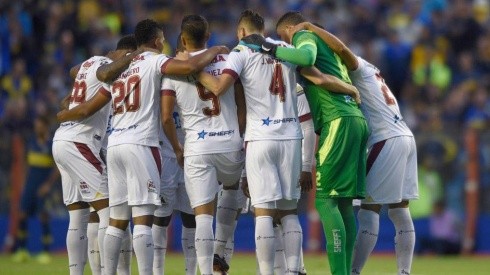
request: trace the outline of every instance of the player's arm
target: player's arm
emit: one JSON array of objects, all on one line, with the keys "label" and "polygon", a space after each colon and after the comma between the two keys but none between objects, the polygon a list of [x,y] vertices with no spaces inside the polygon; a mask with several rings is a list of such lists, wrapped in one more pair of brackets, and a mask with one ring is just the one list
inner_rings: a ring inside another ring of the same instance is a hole
[{"label": "player's arm", "polygon": [[175,102],[175,92],[168,90],[162,90],[161,103],[161,114],[162,124],[164,132],[172,147],[176,155],[179,165],[183,168],[183,151],[181,146],[178,140],[176,129],[175,121],[174,120],[173,113]]},{"label": "player's arm", "polygon": [[173,75],[177,75],[182,76],[194,74],[202,70],[206,66],[219,54],[224,54],[229,52],[228,48],[224,46],[215,46],[208,49],[202,53],[192,57],[187,60],[182,60],[172,59],[167,62],[163,64],[161,70],[162,74]]},{"label": "player's arm", "polygon": [[232,75],[223,73],[217,77],[214,76],[203,71],[198,75],[198,80],[207,90],[211,92],[217,96],[219,96],[225,92],[235,83],[235,79]]},{"label": "player's arm", "polygon": [[302,130],[303,134],[302,151],[302,164],[301,183],[301,187],[303,192],[309,192],[312,188],[312,171],[314,154],[315,144],[316,138],[314,130],[313,122],[310,115],[310,117],[302,121],[300,116],[300,123]]},{"label": "player's arm", "polygon": [[61,100],[60,105],[60,109],[63,110],[67,110],[69,107],[70,102],[71,98],[71,93],[68,94]]},{"label": "player's arm", "polygon": [[357,104],[361,104],[361,100],[359,92],[356,87],[345,82],[332,75],[322,73],[322,72],[315,67],[308,67],[304,68],[301,68],[300,73],[304,77],[314,84],[322,87],[330,92],[345,94],[351,96],[355,100]]},{"label": "player's arm", "polygon": [[141,47],[133,52],[121,58],[116,61],[100,66],[97,70],[96,75],[98,80],[107,83],[112,81],[116,79],[122,72],[128,68],[131,62],[134,58],[148,49],[144,47]]},{"label": "player's arm", "polygon": [[69,74],[72,79],[75,79],[81,67],[82,63],[81,63],[79,64],[78,64],[74,66],[70,69]]},{"label": "player's arm", "polygon": [[350,71],[357,69],[358,65],[358,61],[356,55],[339,39],[335,35],[309,22],[304,22],[294,26],[293,33],[297,31],[305,29],[313,32],[319,36],[341,59],[346,66]]},{"label": "player's arm", "polygon": [[57,115],[58,122],[74,121],[81,120],[89,117],[102,108],[111,101],[111,95],[108,91],[103,88],[101,88],[91,99],[69,110],[61,110]]},{"label": "player's arm", "polygon": [[240,134],[242,137],[244,133],[246,128],[246,105],[243,86],[242,86],[241,82],[237,81],[234,85],[235,96],[235,100],[237,108],[237,113],[239,129]]}]

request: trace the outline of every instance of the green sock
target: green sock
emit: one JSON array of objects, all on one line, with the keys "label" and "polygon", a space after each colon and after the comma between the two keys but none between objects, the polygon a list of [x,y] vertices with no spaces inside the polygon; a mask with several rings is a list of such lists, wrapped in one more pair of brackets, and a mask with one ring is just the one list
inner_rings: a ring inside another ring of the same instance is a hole
[{"label": "green sock", "polygon": [[352,267],[352,260],[357,231],[356,222],[352,204],[352,199],[344,198],[339,200],[339,211],[342,216],[346,234],[345,250],[346,254],[346,265],[347,271],[351,272],[350,271]]},{"label": "green sock", "polygon": [[347,264],[346,261],[346,233],[342,217],[338,207],[338,199],[316,199],[315,201],[316,208],[320,215],[320,218],[322,222],[327,243],[327,253],[329,261],[331,273],[334,275],[347,275],[351,268],[346,269]]}]

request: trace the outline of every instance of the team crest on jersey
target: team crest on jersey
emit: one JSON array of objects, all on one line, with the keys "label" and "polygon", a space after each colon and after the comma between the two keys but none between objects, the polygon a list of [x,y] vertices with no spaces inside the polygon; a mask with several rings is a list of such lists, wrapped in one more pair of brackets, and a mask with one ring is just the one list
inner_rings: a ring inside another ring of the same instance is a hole
[{"label": "team crest on jersey", "polygon": [[88,194],[90,193],[89,186],[86,182],[82,181],[80,181],[79,184],[80,189],[82,194]]},{"label": "team crest on jersey", "polygon": [[151,193],[157,193],[156,186],[152,180],[148,180],[147,183],[148,192]]},{"label": "team crest on jersey", "polygon": [[92,66],[95,62],[96,61],[88,61],[83,64],[83,68],[88,68]]},{"label": "team crest on jersey", "polygon": [[244,50],[249,49],[249,48],[244,45],[238,45],[234,47],[232,51],[233,52],[240,52]]}]

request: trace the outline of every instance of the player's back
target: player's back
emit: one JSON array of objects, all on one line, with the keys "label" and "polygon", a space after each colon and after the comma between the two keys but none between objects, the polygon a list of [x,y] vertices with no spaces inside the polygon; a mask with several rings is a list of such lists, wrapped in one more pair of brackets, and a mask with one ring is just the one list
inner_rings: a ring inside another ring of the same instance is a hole
[{"label": "player's back", "polygon": [[[100,149],[106,134],[108,120],[111,107],[108,104],[91,116],[81,121],[70,121],[62,123],[55,134],[54,140],[58,140],[71,141],[95,145],[96,149]],[[109,58],[101,56],[94,56],[83,62],[75,79],[70,100],[69,110],[92,98],[102,87],[102,83],[97,79],[96,74],[97,69],[102,65],[112,62]]]},{"label": "player's back", "polygon": [[111,92],[114,111],[112,122],[112,130],[109,138],[108,147],[121,144],[136,144],[148,146],[159,146],[159,142],[160,108],[160,89],[162,78],[161,68],[163,64],[169,60],[167,56],[150,52],[144,52],[133,59],[128,68],[111,84],[109,88]]},{"label": "player's back", "polygon": [[[186,156],[237,151],[241,149],[242,141],[239,131],[234,89],[231,88],[219,97],[208,91],[199,83],[190,78],[184,77],[176,77],[172,78],[165,78],[162,85],[163,94],[168,93],[176,96],[176,103],[180,110],[182,127],[186,135],[184,153]],[[227,55],[218,55],[204,70],[216,76],[221,74],[226,64]],[[200,53],[205,50],[190,54],[195,55]]]},{"label": "player's back", "polygon": [[362,102],[361,109],[366,119],[371,132],[368,141],[368,146],[385,139],[397,136],[412,136],[412,133],[403,120],[397,101],[387,85],[386,85],[377,68],[358,56],[359,66],[355,71],[350,72],[351,79],[353,83],[358,89],[361,95]]},{"label": "player's back", "polygon": [[[313,116],[315,126],[315,130],[318,134],[319,129],[326,123],[339,117],[352,116],[363,116],[355,101],[348,95],[331,92],[324,89],[305,80],[305,84],[306,95],[308,99]],[[334,53],[332,49],[319,37],[314,33],[307,31],[301,31],[293,36],[293,44],[298,47],[304,44],[314,44],[316,48],[316,59],[314,65],[323,73],[332,75],[351,85],[347,69],[338,55]]]},{"label": "player's back", "polygon": [[[244,89],[247,109],[247,124],[245,136],[245,141],[262,140],[279,140],[302,139],[302,134],[298,118],[296,84],[297,86],[296,77],[295,66],[289,63],[283,62],[270,56],[256,52],[242,45],[238,45],[230,54],[231,60],[227,67],[234,71],[241,71],[239,76]],[[239,69],[240,65],[244,67]]]}]

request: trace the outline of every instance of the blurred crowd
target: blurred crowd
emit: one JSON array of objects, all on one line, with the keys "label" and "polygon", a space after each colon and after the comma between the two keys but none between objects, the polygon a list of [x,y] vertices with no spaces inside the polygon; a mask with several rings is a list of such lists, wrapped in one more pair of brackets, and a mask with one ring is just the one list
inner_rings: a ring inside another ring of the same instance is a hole
[{"label": "blurred crowd", "polygon": [[[404,118],[415,134],[418,146],[420,199],[411,206],[414,219],[427,217],[438,218],[440,213],[450,212],[454,221],[465,219],[465,187],[468,181],[469,146],[476,146],[477,174],[475,179],[480,197],[478,208],[480,213],[490,213],[490,200],[481,199],[490,196],[490,132],[487,127],[490,116],[490,5],[488,0],[346,0],[331,1],[311,0],[130,0],[0,0],[0,214],[8,213],[10,184],[9,177],[12,161],[11,145],[13,134],[27,140],[31,134],[33,118],[42,115],[51,117],[53,131],[57,126],[55,119],[61,98],[71,91],[71,82],[68,72],[71,67],[94,55],[103,55],[113,48],[121,35],[131,33],[138,21],[149,17],[163,23],[167,42],[166,53],[172,55],[183,15],[193,13],[201,14],[209,20],[211,32],[210,45],[224,44],[232,47],[237,43],[235,26],[240,13],[247,8],[255,9],[265,17],[267,31],[270,36],[275,36],[275,22],[286,11],[299,10],[311,21],[320,24],[341,38],[355,52],[378,66],[392,91],[398,98]],[[61,192],[53,191],[51,201],[52,213],[63,213]]]}]

